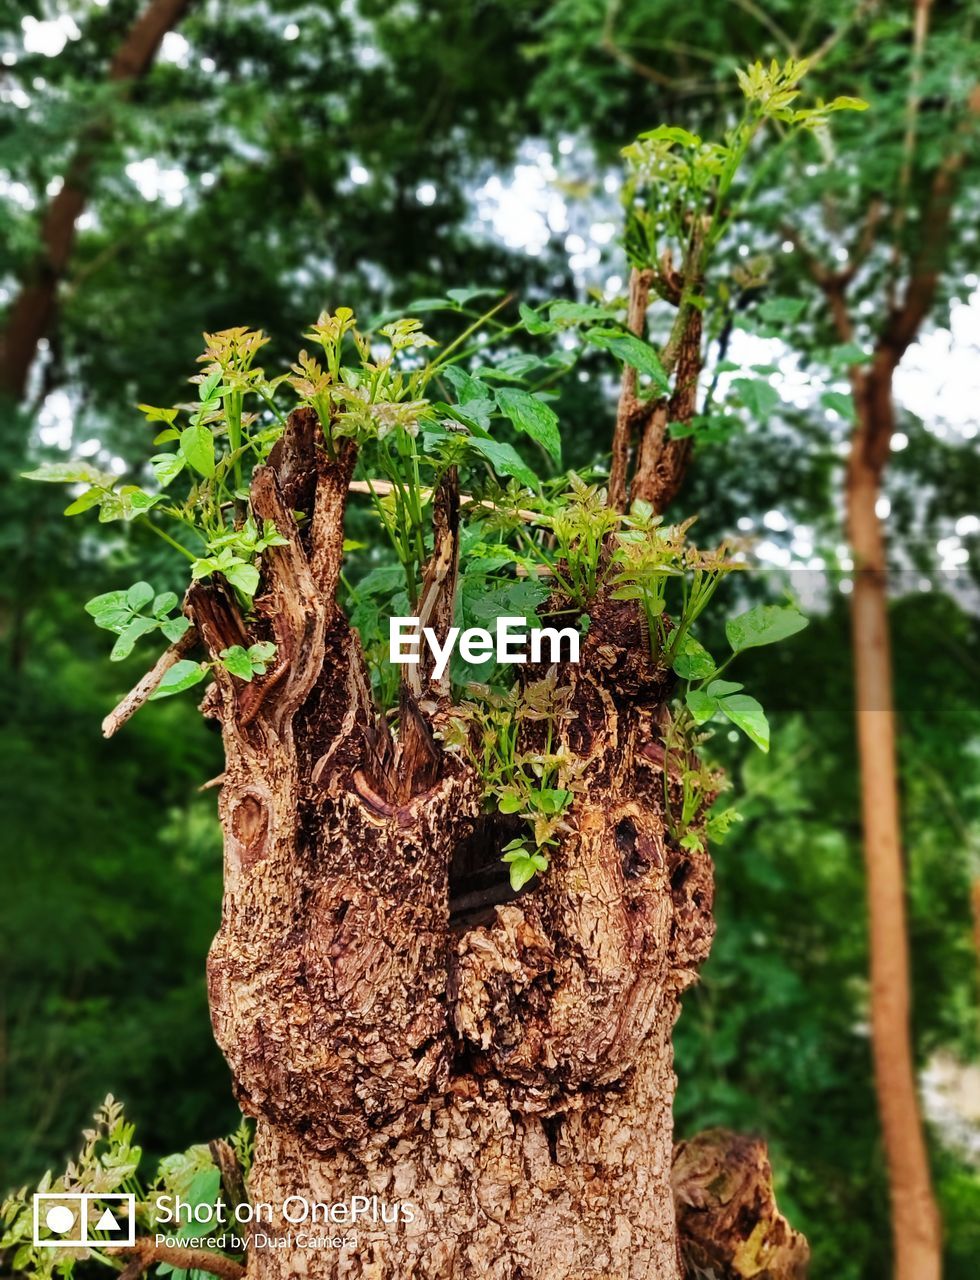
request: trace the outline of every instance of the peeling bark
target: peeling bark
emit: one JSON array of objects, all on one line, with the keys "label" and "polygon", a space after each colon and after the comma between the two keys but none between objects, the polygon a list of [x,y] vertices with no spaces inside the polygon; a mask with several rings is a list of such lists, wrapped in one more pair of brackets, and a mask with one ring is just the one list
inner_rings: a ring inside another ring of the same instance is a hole
[{"label": "peeling bark", "polygon": [[693,1277],[711,1276],[716,1280],[806,1280],[810,1253],[805,1237],[793,1230],[777,1208],[772,1183],[772,1173],[764,1142],[716,1128],[678,1145],[674,1155],[673,1180],[682,1253],[687,1274]]},{"label": "peeling bark", "polygon": [[[278,653],[267,675],[246,685],[219,668],[203,709],[222,724],[227,762],[219,807],[225,836],[225,891],[221,926],[208,956],[209,989],[215,1035],[232,1068],[238,1100],[259,1121],[250,1195],[278,1209],[290,1194],[330,1203],[364,1195],[412,1203],[415,1220],[358,1225],[356,1248],[305,1251],[294,1245],[252,1251],[249,1276],[583,1278],[680,1280],[671,1182],[673,1074],[670,1037],[683,991],[708,953],[713,929],[711,859],[675,848],[665,825],[661,748],[670,676],[651,665],[633,603],[597,600],[579,666],[568,668],[573,714],[561,732],[584,770],[568,833],[541,883],[504,905],[485,924],[450,928],[449,873],[453,853],[485,825],[477,778],[437,739],[446,697],[422,665],[403,689],[398,739],[373,709],[358,641],[335,601],[345,500],[354,460],[353,445],[328,458],[314,414],[299,410],[252,486],[256,516],[273,520],[288,544],[266,552],[255,617],[246,622],[221,586],[197,584],[187,603],[198,634],[213,655],[230,644],[273,638]],[[419,602],[438,630],[450,623],[456,571],[456,504],[451,476],[434,499],[435,548]],[[280,1213],[269,1235],[296,1234]]]}]

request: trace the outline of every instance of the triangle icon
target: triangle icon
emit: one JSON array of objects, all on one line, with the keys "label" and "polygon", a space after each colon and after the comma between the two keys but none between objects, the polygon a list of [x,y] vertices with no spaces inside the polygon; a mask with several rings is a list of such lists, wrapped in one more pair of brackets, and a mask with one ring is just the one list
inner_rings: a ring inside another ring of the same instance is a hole
[{"label": "triangle icon", "polygon": [[102,1231],[116,1231],[120,1230],[120,1225],[109,1209],[106,1208],[96,1224],[96,1229]]}]

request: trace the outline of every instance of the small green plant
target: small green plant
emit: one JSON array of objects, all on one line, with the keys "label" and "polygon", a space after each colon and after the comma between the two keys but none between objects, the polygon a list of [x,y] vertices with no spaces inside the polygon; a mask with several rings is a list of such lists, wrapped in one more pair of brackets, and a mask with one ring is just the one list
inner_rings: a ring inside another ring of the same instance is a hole
[{"label": "small green plant", "polygon": [[[719,142],[706,141],[685,129],[665,126],[645,133],[626,149],[624,248],[629,261],[677,312],[659,346],[631,330],[625,300],[519,302],[492,289],[456,289],[409,304],[405,315],[362,327],[349,306],[322,313],[305,335],[308,345],[286,371],[269,376],[257,360],[269,341],[263,332],[238,327],[206,335],[192,401],[168,407],[139,406],[156,430],[144,488],[82,462],[45,464],[31,478],[76,486],[66,515],[96,511],[101,522],[123,521],[152,531],[188,562],[190,582],[221,578],[250,626],[260,619],[263,556],[286,543],[288,530],[257,516],[251,505],[251,473],[268,459],[293,408],[313,411],[320,426],[319,448],[333,460],[357,445],[353,489],[371,500],[360,516],[384,532],[385,549],[371,540],[344,544],[351,557],[339,575],[349,616],[360,635],[378,702],[397,730],[399,674],[387,660],[384,617],[414,611],[431,550],[432,496],[451,471],[461,484],[463,515],[456,620],[484,625],[494,617],[572,614],[586,631],[594,604],[607,596],[637,603],[651,663],[673,671],[685,686],[667,735],[668,767],[680,770],[682,798],[670,824],[678,839],[693,841],[706,822],[720,831],[728,819],[706,817],[718,780],[692,761],[708,720],[724,717],[766,750],[769,730],[761,707],[723,674],[737,652],[803,626],[801,615],[745,615],[730,622],[731,657],[717,667],[692,633],[736,562],[727,546],[701,551],[686,539],[691,520],[670,525],[640,500],[622,515],[595,473],[561,475],[562,443],[552,387],[585,352],[611,354],[634,389],[620,402],[646,419],[682,401],[679,421],[662,421],[670,440],[693,434],[700,444],[726,434],[707,397],[699,414],[694,403],[701,368],[702,312],[714,323],[731,314],[732,290],[756,288],[766,275],[760,262],[737,260],[727,280],[709,281],[708,266],[762,178],[792,137],[826,123],[832,112],[866,105],[849,97],[807,108],[797,104],[806,62],[793,59],[739,72],[744,110]],[[503,851],[515,886],[545,870],[559,834],[570,823],[577,777],[561,743],[568,693],[552,681],[515,688],[512,674],[485,663],[479,672],[453,660],[454,746],[470,758],[497,808],[522,819],[528,832]],[[277,656],[271,639],[224,649],[212,663],[185,656],[188,621],[177,609],[177,595],[141,583],[94,598],[87,607],[98,625],[116,634],[111,658],[125,659],[144,636],[160,633],[171,645],[154,698],[195,687],[219,664],[240,681],[262,680]],[[779,400],[766,371],[755,367],[732,381],[737,406],[763,418]],[[769,299],[758,310],[764,321],[781,324],[798,314],[799,300]],[[459,326],[438,345],[415,313],[443,313]],[[777,145],[762,149],[747,178],[744,163],[764,124],[782,133]],[[685,344],[698,353],[682,374],[680,353]],[[301,529],[313,512],[292,512]]]},{"label": "small green plant", "polygon": [[[731,808],[712,815],[711,804],[724,783],[718,774],[702,764],[698,751],[705,739],[696,731],[713,719],[724,718],[745,734],[761,751],[769,752],[770,727],[763,708],[756,699],[744,693],[742,684],[720,678],[737,656],[746,650],[779,642],[803,630],[808,620],[793,606],[760,605],[727,620],[725,630],[731,653],[719,665],[689,631],[674,649],[671,666],[684,685],[683,693],[675,702],[674,712],[665,740],[666,765],[664,775],[665,807],[671,832],[683,847],[700,848],[703,842],[698,827],[703,826],[709,838],[722,839],[739,815]],[[676,767],[680,777],[682,801],[679,814],[672,806],[670,793],[671,765]]]},{"label": "small green plant", "polygon": [[543,678],[501,693],[486,687],[471,686],[472,699],[456,706],[449,730],[443,735],[448,747],[461,753],[473,765],[482,780],[486,799],[502,814],[519,816],[529,829],[526,836],[515,838],[504,847],[503,861],[509,865],[510,883],[516,892],[537,874],[549,868],[549,849],[556,845],[558,834],[569,829],[566,817],[573,800],[579,772],[577,761],[555,739],[571,715],[569,707],[572,687],[558,685],[557,669],[552,667]]},{"label": "small green plant", "polygon": [[111,661],[119,661],[129,657],[140,637],[159,630],[170,643],[177,643],[186,632],[190,624],[184,616],[172,614],[179,602],[174,592],[155,593],[152,585],[140,580],[127,589],[108,592],[89,600],[85,607],[98,627],[115,633],[118,637],[110,653]]},{"label": "small green plant", "polygon": [[[123,1268],[121,1258],[108,1251],[112,1242],[107,1238],[103,1247],[96,1244],[57,1247],[34,1244],[34,1195],[127,1193],[135,1196],[137,1233],[151,1235],[157,1226],[158,1210],[157,1193],[179,1196],[194,1208],[216,1205],[221,1195],[221,1175],[206,1145],[193,1145],[187,1151],[163,1158],[149,1184],[139,1177],[143,1150],[134,1142],[135,1126],[126,1120],[123,1105],[109,1095],[95,1113],[93,1127],[84,1130],[82,1147],[59,1176],[47,1171],[33,1191],[25,1186],[8,1196],[0,1205],[0,1252],[10,1251],[10,1270],[41,1280],[74,1276],[77,1267],[91,1261],[117,1272]],[[253,1128],[245,1118],[229,1140],[244,1178],[250,1169],[253,1140]],[[218,1219],[202,1213],[198,1220],[167,1229],[167,1235],[200,1235],[203,1229],[197,1223]],[[176,1267],[161,1265],[161,1272],[172,1271],[181,1280],[191,1274]]]}]

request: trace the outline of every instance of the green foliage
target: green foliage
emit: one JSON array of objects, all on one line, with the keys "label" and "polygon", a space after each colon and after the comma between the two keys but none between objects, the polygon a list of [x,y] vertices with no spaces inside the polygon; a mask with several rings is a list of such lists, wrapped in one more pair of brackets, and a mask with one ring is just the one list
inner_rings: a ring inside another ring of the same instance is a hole
[{"label": "green foliage", "polygon": [[[36,1187],[36,1194],[78,1193],[101,1194],[124,1192],[135,1196],[137,1226],[150,1235],[157,1224],[157,1192],[167,1192],[198,1211],[199,1206],[216,1206],[221,1196],[221,1175],[206,1145],[196,1144],[181,1153],[163,1157],[153,1180],[148,1186],[139,1178],[143,1150],[134,1144],[135,1126],[125,1119],[123,1106],[110,1095],[95,1113],[95,1126],[85,1131],[83,1147],[58,1177],[47,1171]],[[0,1250],[10,1250],[14,1270],[40,1280],[50,1280],[51,1276],[71,1277],[79,1265],[89,1260],[118,1270],[118,1258],[94,1246],[53,1247],[34,1244],[33,1193],[24,1186],[0,1204]],[[244,1118],[230,1141],[245,1174],[251,1159],[252,1136]],[[210,1220],[203,1212],[196,1221],[183,1222],[166,1233],[179,1239],[202,1235],[200,1223]],[[163,1263],[158,1265],[158,1274],[174,1274],[180,1280],[199,1275]]]},{"label": "green foliage", "polygon": [[[518,288],[528,328],[511,336],[521,359],[550,331],[548,297],[573,285],[560,231],[534,258],[505,248],[473,210],[475,183],[491,172],[506,188],[523,137],[559,171],[547,191],[566,200],[571,232],[615,213],[603,185],[622,139],[665,118],[704,138],[720,137],[744,108],[732,66],[821,47],[805,81],[813,101],[845,90],[873,101],[873,111],[835,115],[832,141],[810,130],[768,170],[719,247],[712,277],[732,295],[717,321],[765,337],[791,330],[805,372],[838,378],[868,358],[868,339],[885,318],[883,284],[920,246],[933,172],[958,143],[978,52],[970,6],[933,6],[922,72],[918,143],[905,199],[900,195],[913,7],[867,13],[854,3],[672,6],[656,0],[489,4],[298,6],[287,0],[190,9],[180,28],[188,54],[163,57],[124,103],[99,82],[135,6],[68,4],[82,35],[54,58],[24,48],[23,6],[11,7],[3,34],[11,102],[1,143],[6,176],[0,256],[8,282],[24,276],[36,251],[48,184],[59,180],[86,124],[110,119],[116,133],[100,148],[37,389],[71,400],[75,440],[100,443],[77,484],[121,493],[99,544],[60,521],[56,487],[7,484],[0,537],[3,553],[2,803],[6,838],[0,906],[7,1057],[0,1153],[5,1184],[27,1180],[61,1157],[92,1099],[111,1088],[131,1101],[144,1146],[158,1154],[229,1126],[227,1071],[210,1039],[200,966],[217,918],[220,855],[211,804],[194,789],[221,768],[214,740],[179,698],[134,721],[124,743],[99,744],[95,725],[139,670],[108,663],[72,617],[105,583],[144,580],[179,594],[185,581],[168,546],[142,522],[109,461],[147,453],[129,404],[139,396],[166,405],[195,354],[192,335],[241,317],[279,337],[262,356],[287,367],[290,340],[328,299],[358,298],[366,315],[408,296],[437,341],[451,341],[468,291],[442,289],[447,277]],[[688,993],[676,1034],[679,1133],[718,1123],[767,1136],[782,1209],[811,1239],[814,1280],[882,1280],[890,1271],[888,1214],[867,1048],[864,923],[846,623],[832,601],[791,644],[743,653],[737,671],[773,716],[772,754],[760,753],[719,713],[709,749],[738,781],[743,819],[716,853],[718,933],[700,984]],[[910,445],[889,460],[891,566],[931,577],[933,590],[893,602],[917,1043],[976,1054],[976,985],[968,903],[977,814],[975,623],[950,600],[965,585],[935,571],[935,542],[973,510],[980,479],[974,442],[936,433],[900,403],[899,424]],[[830,564],[841,533],[836,495],[847,422],[786,399],[757,406],[722,385],[702,415],[669,431],[693,435],[698,455],[682,496],[705,544],[778,505],[792,529],[771,539],[786,550],[800,527]],[[586,474],[608,444],[610,388],[587,332],[618,326],[622,302],[605,299],[580,325],[560,328],[590,380],[566,379],[557,401],[566,461]],[[840,343],[799,253],[781,249],[785,225],[814,235],[830,254],[853,250],[872,195],[884,203],[874,252],[851,283],[856,339]],[[977,1175],[932,1133],[950,1280],[973,1280],[976,1265]],[[955,215],[943,245],[936,324],[975,268],[974,218]],[[533,490],[528,440],[499,419],[492,440],[472,437],[468,453]],[[38,400],[3,415],[1,478],[38,465]],[[376,516],[352,502],[351,533],[373,549],[350,552],[346,587],[358,593],[375,569],[405,581],[376,544]],[[756,602],[754,581],[741,573],[724,588],[743,603],[706,611],[697,632],[711,652],[725,652],[724,615]],[[513,586],[502,565],[467,554],[460,608]],[[123,166],[143,158],[187,179],[180,199],[144,197]],[[620,244],[610,241],[583,287],[624,273]],[[958,178],[968,212],[980,172],[971,150]],[[178,462],[170,441],[155,486],[152,460],[139,487],[155,492]],[[378,701],[391,706],[394,669],[377,663]],[[767,156],[755,144],[734,186],[735,195]],[[439,193],[431,206],[413,198],[423,178]],[[500,674],[453,670],[458,685]],[[352,164],[363,164],[370,180],[351,185]],[[546,356],[533,379],[558,373]],[[752,386],[767,376],[732,368]]]},{"label": "green foliage", "polygon": [[[745,101],[741,116],[720,142],[705,141],[698,135],[681,127],[663,126],[645,132],[624,151],[631,173],[622,197],[627,210],[626,250],[632,265],[641,269],[658,265],[666,246],[681,245],[691,280],[703,281],[711,255],[744,204],[796,134],[826,125],[829,115],[835,111],[865,109],[868,104],[859,98],[838,97],[828,104],[807,108],[795,105],[810,62],[792,57],[781,64],[774,58],[767,67],[759,61],[735,73]],[[766,125],[782,125],[780,145],[769,149],[761,163],[756,164],[750,182],[736,193],[734,186],[758,132]],[[690,291],[681,302],[703,307],[705,300]]]},{"label": "green foliage", "polygon": [[171,616],[178,602],[176,594],[172,592],[155,593],[151,585],[141,580],[125,591],[118,590],[98,595],[86,603],[85,610],[92,616],[97,627],[114,632],[118,637],[110,654],[110,660],[119,661],[128,657],[141,637],[158,629],[170,643],[176,643],[186,632],[191,623],[181,615]]},{"label": "green foliage", "polygon": [[[95,1125],[84,1132],[84,1143],[74,1160],[69,1161],[63,1174],[54,1178],[49,1170],[36,1186],[36,1193],[80,1192],[96,1194],[123,1191],[139,1195],[141,1189],[135,1176],[141,1160],[142,1150],[133,1143],[135,1127],[125,1120],[122,1106],[110,1094],[94,1115]],[[70,1277],[78,1263],[90,1258],[111,1266],[107,1256],[94,1247],[52,1248],[33,1244],[34,1220],[32,1193],[25,1187],[10,1195],[0,1206],[0,1249],[12,1249],[12,1265],[15,1270],[45,1280],[54,1275]]]},{"label": "green foliage", "polygon": [[548,849],[557,845],[559,835],[570,830],[566,818],[579,780],[580,768],[565,746],[554,741],[572,715],[569,703],[573,688],[559,685],[556,666],[540,679],[501,693],[485,686],[471,686],[472,699],[457,705],[444,739],[448,748],[459,752],[479,773],[487,799],[502,814],[520,817],[528,829],[528,837],[518,837],[506,845],[502,860],[509,865],[511,885],[516,892],[533,877],[549,868]]}]

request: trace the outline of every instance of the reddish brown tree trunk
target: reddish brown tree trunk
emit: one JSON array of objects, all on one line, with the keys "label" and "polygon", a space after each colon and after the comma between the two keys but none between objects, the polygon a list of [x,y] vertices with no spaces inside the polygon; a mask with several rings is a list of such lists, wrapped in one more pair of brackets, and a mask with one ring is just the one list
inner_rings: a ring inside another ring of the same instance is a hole
[{"label": "reddish brown tree trunk", "polygon": [[[99,124],[85,137],[67,172],[61,190],[46,207],[40,231],[41,251],[30,267],[9,310],[0,338],[0,391],[18,399],[22,397],[39,342],[46,335],[54,312],[58,286],[70,259],[78,219],[85,205],[94,149],[106,138],[107,125]],[[192,0],[153,0],[137,19],[113,59],[108,75],[109,82],[124,84],[139,79],[150,67],[164,35],[179,21],[189,7]]]},{"label": "reddish brown tree trunk", "polygon": [[892,376],[895,361],[887,349],[879,351],[868,373],[855,376],[855,399],[858,416],[847,473],[847,513],[849,534],[855,565],[851,602],[858,744],[869,914],[872,1043],[877,1096],[889,1172],[896,1280],[939,1280],[942,1268],[941,1223],[934,1197],[919,1104],[910,1023],[909,957],[896,760],[895,712],[893,704],[885,542],[876,507],[892,432]]}]

